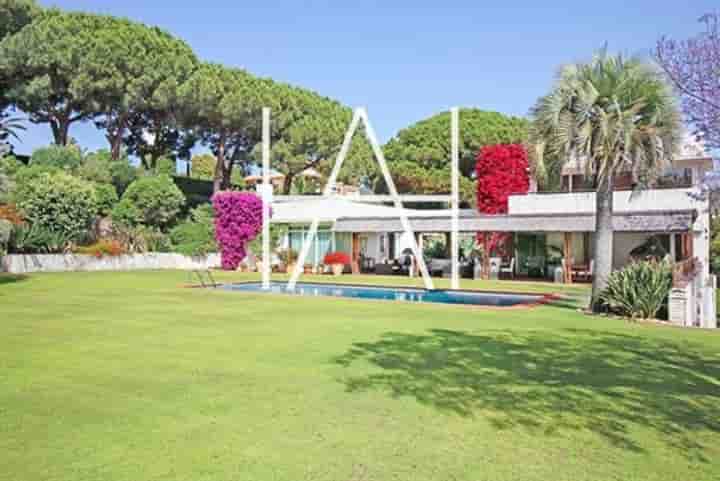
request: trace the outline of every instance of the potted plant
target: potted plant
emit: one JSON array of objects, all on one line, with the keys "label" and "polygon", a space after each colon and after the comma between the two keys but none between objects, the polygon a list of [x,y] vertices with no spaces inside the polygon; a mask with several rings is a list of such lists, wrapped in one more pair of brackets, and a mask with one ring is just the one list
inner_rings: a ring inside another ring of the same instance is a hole
[{"label": "potted plant", "polygon": [[286,272],[290,273],[294,271],[295,267],[298,257],[298,252],[291,248],[289,248],[279,252],[278,257],[285,267]]},{"label": "potted plant", "polygon": [[345,265],[350,264],[351,260],[349,254],[342,252],[331,252],[326,254],[324,258],[324,264],[331,266],[333,274],[336,276],[342,275]]}]

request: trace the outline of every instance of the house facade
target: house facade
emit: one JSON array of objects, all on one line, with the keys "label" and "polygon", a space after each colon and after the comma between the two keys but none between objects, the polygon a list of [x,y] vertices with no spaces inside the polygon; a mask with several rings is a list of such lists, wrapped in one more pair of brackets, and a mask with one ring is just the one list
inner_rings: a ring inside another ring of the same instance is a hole
[{"label": "house facade", "polygon": [[[583,273],[582,280],[592,279],[593,238],[595,227],[595,194],[579,186],[578,173],[570,167],[563,172],[563,189],[559,192],[535,192],[510,196],[507,215],[482,215],[474,210],[461,210],[459,222],[461,245],[472,242],[478,232],[504,232],[511,241],[503,259],[497,259],[506,266],[502,271],[513,277],[532,278],[569,282],[576,280],[574,273]],[[632,260],[649,256],[669,258],[678,263],[695,259],[699,285],[706,286],[711,282],[709,269],[710,213],[709,200],[699,198],[697,185],[705,173],[713,168],[712,159],[697,145],[691,143],[673,163],[673,167],[651,189],[635,190],[622,173],[617,177],[614,195],[614,237],[613,268],[618,269]],[[352,263],[348,271],[390,273],[412,241],[402,228],[397,208],[363,199],[361,195],[324,197],[277,197],[273,203],[273,223],[287,224],[288,232],[281,247],[300,250],[307,228],[315,217],[320,218],[320,228],[311,248],[308,263],[315,267],[320,266],[326,252],[343,251],[350,255]],[[404,209],[421,249],[429,239],[450,235],[452,214],[449,209]],[[437,274],[449,275],[449,261],[429,259],[430,270]]]}]

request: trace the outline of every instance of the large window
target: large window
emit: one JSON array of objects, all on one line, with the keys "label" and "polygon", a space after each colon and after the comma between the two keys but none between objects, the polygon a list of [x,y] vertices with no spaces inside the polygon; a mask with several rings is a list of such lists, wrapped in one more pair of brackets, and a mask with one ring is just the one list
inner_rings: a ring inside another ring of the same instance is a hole
[{"label": "large window", "polygon": [[665,170],[661,176],[657,179],[657,184],[662,187],[690,187],[693,183],[692,169],[687,167],[672,167]]},{"label": "large window", "polygon": [[[334,233],[328,228],[320,228],[311,246],[306,263],[308,264],[317,265],[322,263],[325,255],[329,252],[339,250],[349,253],[351,248],[351,234]],[[289,231],[289,247],[299,253],[301,251],[305,236],[308,229],[304,227],[292,227]]]}]

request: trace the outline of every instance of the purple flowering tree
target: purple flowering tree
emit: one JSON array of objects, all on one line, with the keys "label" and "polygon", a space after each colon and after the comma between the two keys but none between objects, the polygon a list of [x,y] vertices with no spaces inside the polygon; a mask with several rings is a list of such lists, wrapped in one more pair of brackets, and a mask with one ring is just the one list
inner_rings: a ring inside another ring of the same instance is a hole
[{"label": "purple flowering tree", "polygon": [[682,40],[675,40],[664,36],[658,41],[655,54],[659,63],[676,88],[682,99],[682,107],[687,120],[691,122],[707,146],[711,148],[720,148],[720,17],[716,14],[706,14],[698,20],[704,25],[704,30],[694,37]]},{"label": "purple flowering tree", "polygon": [[215,237],[221,251],[222,268],[226,270],[235,270],[247,254],[246,245],[259,234],[262,228],[262,200],[256,194],[230,191],[220,191],[213,195],[213,205],[215,213]]}]

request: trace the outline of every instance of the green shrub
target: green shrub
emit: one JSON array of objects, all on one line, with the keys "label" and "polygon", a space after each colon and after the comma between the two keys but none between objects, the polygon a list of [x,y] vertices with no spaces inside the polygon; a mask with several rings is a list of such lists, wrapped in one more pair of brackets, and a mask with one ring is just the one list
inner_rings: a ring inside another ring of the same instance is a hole
[{"label": "green shrub", "polygon": [[38,224],[29,226],[27,225],[14,226],[9,245],[11,252],[27,254],[46,253],[60,253],[64,252],[73,239],[65,232],[55,231],[51,230],[44,226]]},{"label": "green shrub", "polygon": [[132,183],[140,177],[140,170],[132,165],[127,160],[114,162],[110,166],[110,171],[113,185],[114,185],[119,195],[122,195]]},{"label": "green shrub", "polygon": [[35,178],[18,186],[16,194],[18,208],[22,210],[27,221],[34,226],[39,226],[45,230],[60,234],[72,240],[85,233],[91,225],[98,213],[98,207],[96,193],[93,184],[79,178],[63,173],[44,173]]},{"label": "green shrub", "polygon": [[170,232],[170,239],[172,243],[174,251],[189,256],[199,256],[206,255],[213,252],[217,252],[217,245],[215,241],[213,217],[212,207],[208,205],[201,205],[191,211],[189,218],[175,227]]},{"label": "green shrub", "polygon": [[15,184],[13,177],[17,171],[24,167],[14,156],[5,156],[0,158],[0,203],[4,203],[10,200],[12,191],[14,190]]},{"label": "green shrub", "polygon": [[81,164],[77,170],[77,175],[87,180],[99,183],[112,183],[112,177],[110,167],[112,162],[110,152],[107,150],[99,150],[97,151],[86,155]]},{"label": "green shrub", "polygon": [[672,263],[665,261],[656,261],[652,260],[633,262],[622,269],[614,272],[609,276],[607,288],[600,295],[600,301],[616,313],[631,318],[650,319],[655,318],[659,310],[665,305],[672,286]]},{"label": "green shrub", "polygon": [[7,251],[9,244],[14,228],[13,224],[9,221],[4,219],[0,219],[0,255],[4,255]]},{"label": "green shrub", "polygon": [[207,180],[212,180],[214,177],[216,162],[216,157],[210,153],[205,153],[203,154],[198,154],[193,156],[191,160],[191,169],[190,173],[192,178]]},{"label": "green shrub", "polygon": [[20,189],[22,186],[31,182],[46,174],[52,174],[63,173],[63,170],[55,166],[41,165],[22,166],[14,175],[14,179],[16,184],[16,190]]},{"label": "green shrub", "polygon": [[448,258],[447,250],[444,242],[430,238],[427,242],[424,248],[423,253],[424,257],[429,258],[434,258],[443,259]]},{"label": "green shrub", "polygon": [[3,173],[8,176],[13,176],[21,169],[25,167],[23,163],[19,161],[12,155],[7,155],[0,158],[0,173]]},{"label": "green shrub", "polygon": [[156,160],[156,166],[155,170],[157,175],[162,175],[173,176],[177,174],[177,169],[175,160],[164,157],[162,157]]},{"label": "green shrub", "polygon": [[112,211],[112,217],[114,222],[128,226],[137,226],[142,225],[164,229],[174,222],[185,202],[185,197],[169,176],[160,175],[152,177],[143,177],[134,181],[124,193],[120,201]]},{"label": "green shrub", "polygon": [[119,200],[115,187],[113,185],[104,183],[96,183],[94,186],[98,209],[98,214],[104,217],[110,215],[112,210]]},{"label": "green shrub", "polygon": [[113,232],[112,237],[119,242],[120,242],[126,252],[134,253],[157,252],[169,252],[171,249],[171,244],[167,235],[155,228],[144,226],[130,226],[119,224],[113,225]]},{"label": "green shrub", "polygon": [[30,160],[30,165],[40,165],[50,167],[54,167],[68,171],[72,171],[79,167],[82,163],[82,155],[78,147],[72,146],[65,146],[52,145],[36,149],[32,154]]},{"label": "green shrub", "polygon": [[77,174],[86,179],[94,182],[113,185],[120,196],[131,183],[139,177],[139,169],[130,164],[128,157],[124,154],[119,160],[113,160],[109,151],[105,149],[102,149],[89,154],[83,159],[82,165],[77,169]]},{"label": "green shrub", "polygon": [[0,172],[0,203],[6,203],[10,198],[10,194],[14,187],[14,183],[6,173]]}]

